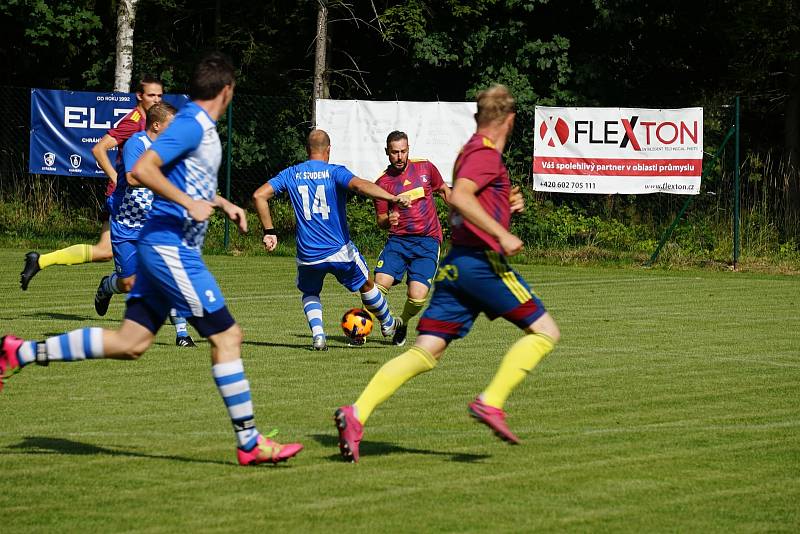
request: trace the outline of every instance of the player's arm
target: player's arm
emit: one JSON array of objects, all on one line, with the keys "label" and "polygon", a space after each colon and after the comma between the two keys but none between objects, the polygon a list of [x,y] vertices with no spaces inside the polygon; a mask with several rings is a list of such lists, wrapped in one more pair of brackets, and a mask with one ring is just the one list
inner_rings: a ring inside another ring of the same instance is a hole
[{"label": "player's arm", "polygon": [[151,149],[146,151],[134,166],[132,173],[141,185],[147,187],[160,196],[184,207],[192,218],[199,222],[207,220],[213,211],[215,204],[204,200],[195,200],[171,183],[163,174],[160,169],[163,162],[158,153]]},{"label": "player's arm", "polygon": [[268,182],[257,189],[253,194],[253,200],[264,232],[263,243],[268,252],[275,249],[278,241],[270,211],[269,204],[269,200],[274,197],[275,193],[273,186]]},{"label": "player's arm", "polygon": [[458,178],[455,183],[450,196],[450,204],[468,221],[497,240],[507,257],[516,254],[522,250],[523,244],[521,240],[512,234],[486,212],[480,204],[477,198],[478,184],[467,178]]},{"label": "player's arm", "polygon": [[126,180],[128,185],[132,187],[138,187],[142,186],[141,182],[140,181],[136,179],[132,172],[126,172],[125,177],[126,175]]},{"label": "player's arm", "polygon": [[243,234],[247,232],[247,220],[245,211],[242,208],[219,195],[216,195],[213,202],[214,206],[221,208],[231,221],[237,223],[239,232]]},{"label": "player's arm", "polygon": [[[387,201],[379,199],[373,199],[376,215],[376,223],[379,228],[388,229],[390,225],[389,222],[389,205]],[[374,183],[380,185],[380,179]]]},{"label": "player's arm", "polygon": [[524,211],[524,197],[522,194],[519,186],[514,186],[511,190],[509,195],[510,213],[512,214]]},{"label": "player's arm", "polygon": [[439,196],[446,202],[444,203],[450,204],[451,188],[447,184],[443,183],[440,188],[436,191]]},{"label": "player's arm", "polygon": [[376,222],[378,227],[384,229],[388,229],[390,225],[389,220],[389,213],[376,213]]},{"label": "player's arm", "polygon": [[397,204],[404,208],[409,206],[410,200],[407,195],[396,196],[388,192],[376,184],[367,180],[354,176],[350,181],[348,185],[349,189],[359,194],[378,200],[383,200]]},{"label": "player's arm", "polygon": [[92,147],[92,153],[100,167],[111,180],[116,184],[117,178],[117,173],[108,156],[108,151],[119,145],[117,139],[106,133],[102,139]]},{"label": "player's arm", "polygon": [[125,173],[125,178],[128,186],[135,187],[139,187],[143,185],[137,180],[132,171],[136,163],[146,149],[143,144],[134,142],[128,142],[123,145],[122,152],[122,162]]},{"label": "player's arm", "polygon": [[448,205],[451,189],[444,181],[437,167],[431,162],[430,165],[432,190],[433,189]]}]

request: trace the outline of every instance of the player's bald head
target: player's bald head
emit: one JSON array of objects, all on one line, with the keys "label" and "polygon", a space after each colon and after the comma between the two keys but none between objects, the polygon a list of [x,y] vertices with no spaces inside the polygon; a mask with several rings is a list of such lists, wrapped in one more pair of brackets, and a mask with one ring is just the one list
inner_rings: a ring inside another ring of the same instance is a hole
[{"label": "player's bald head", "polygon": [[320,154],[326,151],[330,146],[330,137],[324,130],[318,129],[314,129],[309,134],[307,140],[307,149],[310,154]]}]

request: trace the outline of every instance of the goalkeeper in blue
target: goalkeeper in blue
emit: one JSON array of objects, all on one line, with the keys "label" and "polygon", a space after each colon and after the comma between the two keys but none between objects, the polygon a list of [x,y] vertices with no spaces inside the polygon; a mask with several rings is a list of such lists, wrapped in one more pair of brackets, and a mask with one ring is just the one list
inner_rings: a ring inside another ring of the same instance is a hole
[{"label": "goalkeeper in blue", "polygon": [[7,334],[0,342],[0,387],[8,377],[32,363],[71,362],[106,358],[136,360],[146,351],[172,308],[187,319],[211,344],[212,374],[233,426],[237,442],[237,457],[240,465],[282,462],[294,456],[304,447],[296,443],[283,445],[260,433],[255,424],[250,386],[245,374],[241,357],[242,331],[228,310],[216,281],[203,262],[201,250],[209,218],[215,208],[220,208],[243,232],[247,230],[245,213],[241,208],[217,195],[217,176],[222,153],[216,122],[233,98],[234,70],[228,59],[219,53],[210,53],[197,66],[190,83],[190,102],[181,109],[168,129],[155,141],[134,166],[133,177],[156,194],[150,214],[140,235],[137,248],[138,264],[135,284],[128,296],[124,321],[117,330],[88,327],[38,341],[23,340]]},{"label": "goalkeeper in blue", "polygon": [[[346,215],[347,196],[350,191],[396,204],[401,208],[408,208],[410,201],[407,195],[394,195],[375,184],[356,176],[344,166],[329,163],[331,144],[328,134],[324,130],[316,129],[309,133],[307,141],[308,160],[285,169],[254,192],[253,198],[264,232],[263,242],[266,250],[273,251],[277,245],[277,237],[268,203],[273,196],[286,192],[294,209],[297,226],[296,240],[297,252],[297,286],[302,295],[302,304],[312,335],[312,349],[327,350],[327,340],[323,325],[320,295],[326,274],[333,274],[339,282],[351,292],[359,292],[364,307],[374,315],[380,323],[383,337],[392,337],[401,323],[400,318],[392,315],[384,296],[374,284],[365,260],[350,238]],[[351,345],[364,344],[362,339],[350,341]]]},{"label": "goalkeeper in blue", "polygon": [[[132,175],[133,166],[157,137],[168,127],[176,112],[174,107],[165,102],[159,102],[151,106],[146,113],[146,130],[133,135],[123,146],[120,160],[117,166],[117,182],[115,190],[107,200],[113,257],[115,269],[111,275],[103,277],[97,289],[94,302],[96,312],[102,317],[106,314],[113,294],[128,293],[134,285],[137,262],[137,240],[152,206],[153,192],[142,186]],[[176,345],[180,347],[192,347],[196,346],[188,332],[186,320],[170,310],[170,319],[176,330]]]}]

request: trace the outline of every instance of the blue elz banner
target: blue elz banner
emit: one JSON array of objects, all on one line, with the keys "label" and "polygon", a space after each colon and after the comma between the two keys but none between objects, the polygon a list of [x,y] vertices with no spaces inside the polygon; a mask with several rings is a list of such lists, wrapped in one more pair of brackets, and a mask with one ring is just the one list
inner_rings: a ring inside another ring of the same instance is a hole
[{"label": "blue elz banner", "polygon": [[[29,165],[29,173],[105,178],[104,172],[99,168],[91,151],[92,147],[129,112],[136,107],[135,93],[104,93],[35,89],[31,89],[31,119]],[[185,95],[164,95],[164,100],[179,109],[189,98]],[[116,148],[108,152],[112,163],[116,161]]]}]

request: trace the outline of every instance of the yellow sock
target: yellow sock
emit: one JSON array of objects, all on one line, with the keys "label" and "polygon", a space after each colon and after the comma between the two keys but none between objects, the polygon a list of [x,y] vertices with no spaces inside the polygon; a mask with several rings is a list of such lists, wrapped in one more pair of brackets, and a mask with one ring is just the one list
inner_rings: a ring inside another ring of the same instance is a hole
[{"label": "yellow sock", "polygon": [[390,397],[399,387],[412,378],[422,373],[433,369],[437,363],[430,353],[419,347],[415,346],[384,364],[373,377],[355,404],[357,417],[361,423],[365,423],[376,407]]},{"label": "yellow sock", "polygon": [[540,333],[526,335],[512,346],[504,357],[500,367],[489,385],[481,395],[483,402],[490,406],[501,409],[511,392],[543,358],[553,350],[555,344],[549,336]]},{"label": "yellow sock", "polygon": [[409,320],[419,313],[422,309],[426,303],[426,299],[413,299],[409,297],[407,299],[402,312],[401,318],[404,324],[408,324]]},{"label": "yellow sock", "polygon": [[385,298],[388,293],[389,289],[385,287],[380,284],[376,283],[374,284],[383,295]]},{"label": "yellow sock", "polygon": [[45,254],[39,256],[39,268],[43,269],[52,265],[70,265],[88,263],[92,261],[92,245],[84,244],[79,244]]}]

